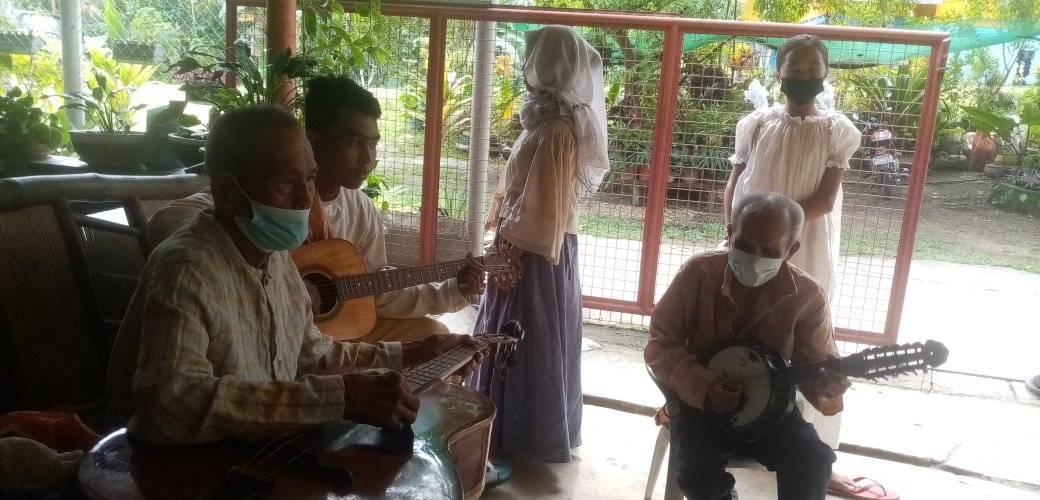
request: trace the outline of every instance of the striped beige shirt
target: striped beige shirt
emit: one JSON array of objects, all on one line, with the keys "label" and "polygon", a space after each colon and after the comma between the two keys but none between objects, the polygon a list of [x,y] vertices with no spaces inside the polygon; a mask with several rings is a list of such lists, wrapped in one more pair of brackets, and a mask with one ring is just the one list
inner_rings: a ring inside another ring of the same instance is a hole
[{"label": "striped beige shirt", "polygon": [[272,254],[263,271],[247,264],[225,231],[208,210],[154,249],[118,334],[109,367],[108,388],[114,408],[130,418],[128,431],[138,439],[159,445],[209,442],[228,437],[257,439],[341,418],[344,410],[344,385],[341,376],[317,374],[322,370],[341,367],[374,367],[401,368],[400,343],[365,344],[338,342],[320,333],[313,322],[310,301],[303,282],[286,251]]}]

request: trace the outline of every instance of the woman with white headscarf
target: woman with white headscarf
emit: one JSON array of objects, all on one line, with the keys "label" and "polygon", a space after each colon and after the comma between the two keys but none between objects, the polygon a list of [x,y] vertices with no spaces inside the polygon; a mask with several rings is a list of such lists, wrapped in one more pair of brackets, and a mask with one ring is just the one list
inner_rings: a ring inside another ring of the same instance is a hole
[{"label": "woman with white headscarf", "polygon": [[602,61],[599,53],[572,28],[560,26],[548,26],[526,34],[524,76],[528,91],[519,114],[523,130],[515,144],[492,201],[486,228],[497,230],[496,242],[520,252],[523,277],[515,290],[500,290],[492,280],[484,294],[475,331],[495,331],[509,320],[519,320],[528,333],[516,352],[516,366],[510,370],[508,380],[491,379],[487,370],[478,375],[480,386],[489,392],[499,408],[493,428],[492,450],[526,454],[547,462],[570,462],[570,449],[580,445],[582,398],[580,373],[582,326],[581,291],[578,273],[577,224],[580,200],[596,191],[608,169],[606,122]]}]

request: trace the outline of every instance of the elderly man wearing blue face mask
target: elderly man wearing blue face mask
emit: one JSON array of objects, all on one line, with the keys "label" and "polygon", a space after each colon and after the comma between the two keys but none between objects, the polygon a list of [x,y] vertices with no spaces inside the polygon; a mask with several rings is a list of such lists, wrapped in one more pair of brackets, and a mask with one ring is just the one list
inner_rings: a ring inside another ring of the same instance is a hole
[{"label": "elderly man wearing blue face mask", "polygon": [[335,341],[317,331],[305,286],[287,252],[301,244],[308,235],[308,218],[315,191],[317,167],[304,130],[292,115],[282,108],[265,106],[232,110],[218,120],[207,142],[206,167],[210,177],[214,203],[153,250],[116,339],[109,368],[108,389],[112,409],[129,420],[128,431],[136,438],[152,444],[171,445],[210,442],[225,438],[258,439],[342,418],[394,429],[414,421],[419,404],[395,369],[414,366],[471,339],[463,336],[433,335],[421,341],[368,344]]},{"label": "elderly man wearing blue face mask", "polygon": [[[738,449],[777,472],[779,500],[823,500],[835,455],[796,410],[766,437],[750,445],[729,442],[708,420],[706,414],[734,412],[740,402],[742,387],[711,372],[705,365],[714,353],[736,341],[751,340],[767,344],[793,363],[818,361],[837,356],[827,299],[818,282],[787,261],[799,250],[798,236],[805,217],[798,203],[777,193],[748,194],[734,209],[732,221],[727,228],[731,249],[695,255],[683,266],[656,307],[652,317],[645,359],[656,380],[680,398],[681,412],[672,422],[673,441],[679,443],[679,483],[687,498],[694,500],[727,500],[735,498],[733,477],[725,471],[727,456]],[[842,396],[849,383],[842,377],[821,371],[817,379],[799,387],[809,402],[827,416],[842,411]]]}]

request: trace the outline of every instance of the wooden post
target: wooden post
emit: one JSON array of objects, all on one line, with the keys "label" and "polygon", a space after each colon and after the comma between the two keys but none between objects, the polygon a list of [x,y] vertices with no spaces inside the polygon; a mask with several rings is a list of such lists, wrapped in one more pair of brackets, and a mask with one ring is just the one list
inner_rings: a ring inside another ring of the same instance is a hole
[{"label": "wooden post", "polygon": [[[297,29],[296,16],[297,4],[296,0],[267,0],[267,40],[268,44],[267,61],[277,54],[283,53],[287,48],[296,53],[296,37]],[[295,88],[292,82],[282,81],[277,94],[277,101],[283,105],[288,106],[291,102],[295,92]]]}]

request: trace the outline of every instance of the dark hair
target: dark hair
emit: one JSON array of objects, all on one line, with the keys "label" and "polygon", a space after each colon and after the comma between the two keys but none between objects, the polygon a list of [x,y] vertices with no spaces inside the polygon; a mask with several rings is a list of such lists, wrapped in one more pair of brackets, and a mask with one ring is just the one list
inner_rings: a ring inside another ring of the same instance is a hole
[{"label": "dark hair", "polygon": [[206,145],[205,162],[206,170],[209,175],[227,174],[240,178],[251,175],[257,159],[265,154],[269,133],[279,129],[300,130],[301,126],[297,119],[283,107],[271,105],[245,107],[231,110],[218,118],[211,128]]},{"label": "dark hair", "polygon": [[776,68],[779,72],[788,54],[804,46],[812,46],[822,55],[825,64],[829,58],[828,50],[822,40],[815,35],[803,34],[786,39],[777,50]]},{"label": "dark hair", "polygon": [[372,93],[362,87],[348,77],[335,75],[322,75],[312,78],[307,82],[304,98],[304,119],[307,128],[315,130],[327,130],[338,125],[341,115],[346,112],[356,112],[377,119],[381,117],[381,108],[379,103]]}]

